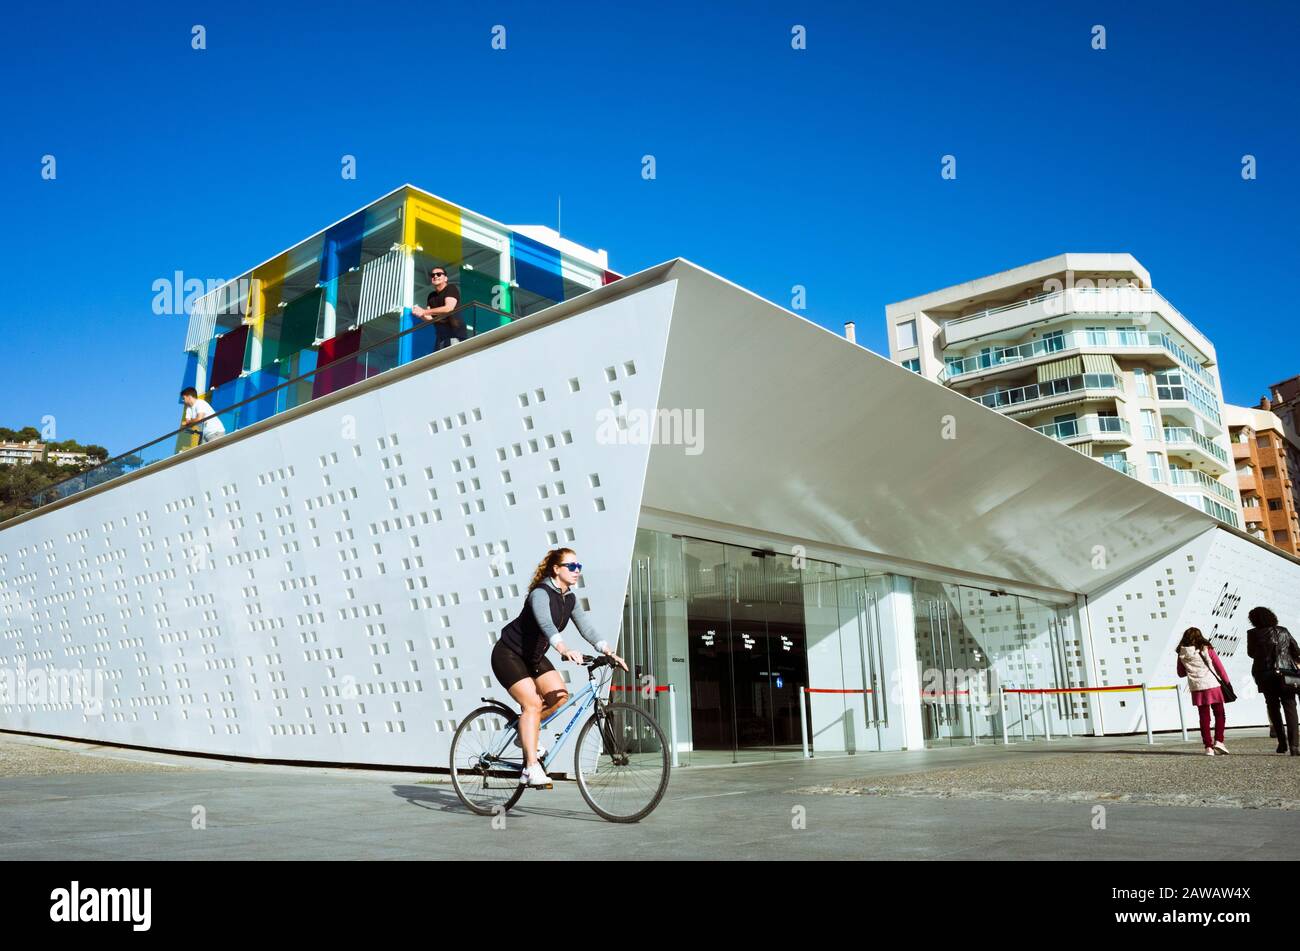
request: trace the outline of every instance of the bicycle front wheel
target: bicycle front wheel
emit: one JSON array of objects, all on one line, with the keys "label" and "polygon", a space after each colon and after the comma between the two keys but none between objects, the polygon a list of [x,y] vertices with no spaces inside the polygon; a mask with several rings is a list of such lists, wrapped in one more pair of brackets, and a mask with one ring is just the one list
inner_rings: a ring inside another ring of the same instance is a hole
[{"label": "bicycle front wheel", "polygon": [[519,784],[522,768],[522,753],[511,745],[515,727],[499,707],[489,705],[476,709],[465,718],[456,731],[451,746],[450,771],[453,787],[464,805],[476,814],[488,816],[509,810],[519,799],[525,787]]},{"label": "bicycle front wheel", "polygon": [[668,785],[671,759],[669,746],[659,725],[651,715],[635,705],[623,703],[608,703],[598,708],[579,733],[575,758],[575,773],[581,795],[594,812],[608,821],[624,823],[636,822],[648,815],[660,802]]}]

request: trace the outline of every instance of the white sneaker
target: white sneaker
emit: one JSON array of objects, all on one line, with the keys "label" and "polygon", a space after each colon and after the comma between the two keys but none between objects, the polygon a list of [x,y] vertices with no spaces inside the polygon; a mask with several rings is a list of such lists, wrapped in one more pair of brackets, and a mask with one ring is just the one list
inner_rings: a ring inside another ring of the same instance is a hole
[{"label": "white sneaker", "polygon": [[1208,746],[1205,750],[1205,755],[1212,756],[1216,755],[1214,748]]},{"label": "white sneaker", "polygon": [[1225,746],[1222,741],[1215,741],[1213,748],[1217,753],[1224,754],[1229,754],[1229,750]]},{"label": "white sneaker", "polygon": [[519,784],[531,787],[545,787],[551,785],[551,779],[539,762],[534,764],[530,767],[526,768],[521,774]]}]

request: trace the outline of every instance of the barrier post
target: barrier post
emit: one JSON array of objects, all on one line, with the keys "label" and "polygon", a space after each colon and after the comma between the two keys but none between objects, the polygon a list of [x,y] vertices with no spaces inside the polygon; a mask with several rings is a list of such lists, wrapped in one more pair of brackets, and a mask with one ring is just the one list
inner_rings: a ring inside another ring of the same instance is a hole
[{"label": "barrier post", "polygon": [[1052,738],[1050,728],[1050,722],[1047,699],[1048,694],[1044,693],[1040,695],[1042,699],[1042,709],[1044,726],[1045,740],[1050,741]]},{"label": "barrier post", "polygon": [[1070,693],[1065,693],[1065,699],[1066,717],[1065,717],[1067,737],[1072,739],[1073,735],[1072,730],[1073,706],[1072,697]]},{"label": "barrier post", "polygon": [[1183,742],[1187,741],[1188,737],[1183,704],[1181,698],[1182,692],[1181,685],[1175,687],[1176,693],[1176,699],[1178,707],[1181,734]]},{"label": "barrier post", "polygon": [[671,765],[674,769],[679,767],[677,719],[675,686],[671,682],[668,686],[671,754]]},{"label": "barrier post", "polygon": [[972,745],[979,745],[978,732],[975,721],[975,693],[968,682],[968,706],[972,737]]},{"label": "barrier post", "polygon": [[1141,685],[1143,705],[1144,719],[1146,727],[1146,731],[1149,745],[1154,745],[1154,740],[1151,725],[1149,710],[1148,688],[1145,680]]},{"label": "barrier post", "polygon": [[812,752],[810,751],[807,730],[807,722],[810,714],[808,693],[806,687],[801,686],[801,732],[804,758],[812,758]]},{"label": "barrier post", "polygon": [[1028,741],[1027,729],[1024,711],[1024,693],[1018,693],[1018,702],[1022,740]]},{"label": "barrier post", "polygon": [[999,683],[999,706],[1002,729],[1002,734],[1004,745],[1009,745],[1008,732],[1006,718],[1005,687]]}]

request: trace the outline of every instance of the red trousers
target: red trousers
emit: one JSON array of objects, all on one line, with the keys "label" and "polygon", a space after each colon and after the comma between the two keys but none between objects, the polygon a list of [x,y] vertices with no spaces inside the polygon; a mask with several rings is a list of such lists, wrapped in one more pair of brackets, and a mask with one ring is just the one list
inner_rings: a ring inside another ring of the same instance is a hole
[{"label": "red trousers", "polygon": [[[1225,712],[1223,703],[1216,703],[1198,707],[1201,737],[1205,747],[1211,747],[1214,742],[1222,742],[1224,738],[1225,722]],[[1214,712],[1215,726],[1213,741],[1211,737],[1210,724],[1211,708]]]}]

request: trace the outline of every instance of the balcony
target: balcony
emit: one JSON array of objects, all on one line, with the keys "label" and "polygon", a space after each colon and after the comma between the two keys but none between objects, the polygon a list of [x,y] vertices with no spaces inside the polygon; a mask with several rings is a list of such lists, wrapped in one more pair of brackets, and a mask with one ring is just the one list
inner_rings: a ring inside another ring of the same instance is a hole
[{"label": "balcony", "polygon": [[1249,469],[1245,471],[1238,469],[1237,474],[1237,480],[1238,488],[1241,493],[1254,493],[1258,492],[1257,481],[1253,469]]},{"label": "balcony", "polygon": [[1237,495],[1230,487],[1202,471],[1193,469],[1179,469],[1170,467],[1170,484],[1178,486],[1188,486],[1210,492],[1235,506],[1237,502]]},{"label": "balcony", "polygon": [[1110,374],[1084,374],[1072,377],[1032,384],[1014,389],[997,391],[968,398],[991,409],[1023,411],[1044,407],[1067,400],[1076,401],[1081,398],[1115,399],[1124,397],[1122,385],[1116,377]]},{"label": "balcony", "polygon": [[1235,461],[1245,460],[1249,461],[1251,458],[1251,444],[1235,441],[1231,443],[1232,449],[1232,459]]},{"label": "balcony", "polygon": [[1244,521],[1248,528],[1264,524],[1266,520],[1263,507],[1259,505],[1252,505],[1250,506],[1243,506],[1243,511]]},{"label": "balcony", "polygon": [[1091,441],[1100,443],[1131,444],[1131,431],[1127,421],[1119,417],[1085,416],[1081,418],[1035,427],[1035,431],[1056,440],[1072,445],[1081,442]]},{"label": "balcony", "polygon": [[1212,363],[1214,354],[1212,346],[1180,312],[1156,291],[1134,287],[1090,288],[1070,288],[972,314],[945,322],[940,337],[941,348],[1001,334],[1005,335],[1021,327],[1072,314],[1102,316],[1140,314],[1157,314],[1201,352]]},{"label": "balcony", "polygon": [[978,374],[992,374],[1033,364],[1045,358],[1056,358],[1074,351],[1089,348],[1108,351],[1117,350],[1130,350],[1135,355],[1173,357],[1172,353],[1163,343],[1168,339],[1165,335],[1153,332],[1071,331],[1012,347],[1002,348],[960,359],[949,359],[938,380],[946,384],[963,377],[973,378]]},{"label": "balcony", "polygon": [[1133,478],[1138,478],[1137,470],[1137,466],[1133,463],[1123,460],[1110,461],[1112,460],[1099,460],[1105,465],[1114,469]]},{"label": "balcony", "polygon": [[1204,465],[1217,476],[1227,472],[1229,468],[1229,457],[1227,451],[1207,437],[1193,429],[1185,427],[1164,427],[1164,437],[1167,451],[1171,456],[1175,455],[1191,463]]}]

